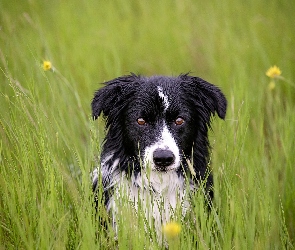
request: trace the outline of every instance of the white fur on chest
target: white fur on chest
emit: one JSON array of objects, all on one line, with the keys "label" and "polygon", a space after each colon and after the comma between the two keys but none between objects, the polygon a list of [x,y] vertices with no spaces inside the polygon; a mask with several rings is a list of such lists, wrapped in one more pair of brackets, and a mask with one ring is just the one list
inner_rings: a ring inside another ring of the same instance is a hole
[{"label": "white fur on chest", "polygon": [[149,175],[145,174],[139,174],[136,178],[133,174],[129,180],[123,173],[117,180],[117,184],[115,188],[113,196],[110,199],[107,205],[107,209],[112,211],[114,220],[115,222],[117,215],[117,201],[119,204],[122,197],[125,197],[134,204],[134,208],[138,210],[139,203],[141,204],[147,220],[151,225],[153,218],[157,230],[159,234],[162,226],[163,225],[170,221],[173,216],[177,206],[181,206],[183,216],[190,205],[186,196],[187,192],[184,178],[180,176],[174,171],[163,173],[152,171]]}]

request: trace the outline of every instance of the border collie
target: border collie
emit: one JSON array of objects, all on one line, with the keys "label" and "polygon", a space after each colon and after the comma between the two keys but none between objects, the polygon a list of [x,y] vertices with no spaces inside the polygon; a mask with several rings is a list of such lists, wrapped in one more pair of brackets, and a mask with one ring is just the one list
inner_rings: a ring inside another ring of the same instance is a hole
[{"label": "border collie", "polygon": [[209,201],[213,198],[213,178],[207,167],[210,147],[208,139],[208,131],[212,117],[216,112],[220,118],[225,119],[227,103],[226,98],[219,88],[198,77],[194,77],[187,74],[182,74],[177,77],[157,76],[147,77],[136,75],[131,73],[131,75],[123,76],[107,82],[105,86],[96,92],[92,101],[92,110],[93,118],[97,119],[102,113],[106,119],[106,126],[107,130],[101,154],[101,165],[93,171],[93,191],[97,190],[100,179],[102,182],[104,199],[107,210],[112,212],[112,216],[115,224],[117,219],[117,206],[116,201],[120,200],[120,191],[124,193],[137,210],[138,202],[142,204],[146,218],[149,222],[154,221],[157,231],[161,230],[161,226],[169,221],[179,201],[184,215],[189,208],[190,204],[189,199],[190,193],[195,191],[203,183]]}]

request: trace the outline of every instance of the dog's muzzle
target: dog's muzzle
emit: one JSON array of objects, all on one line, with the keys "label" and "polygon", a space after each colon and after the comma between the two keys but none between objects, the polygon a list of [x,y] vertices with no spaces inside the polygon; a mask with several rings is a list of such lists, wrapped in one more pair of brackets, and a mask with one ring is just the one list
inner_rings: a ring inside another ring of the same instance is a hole
[{"label": "dog's muzzle", "polygon": [[166,171],[168,166],[172,165],[174,163],[175,159],[175,157],[172,151],[165,149],[156,149],[153,153],[153,161],[155,165],[157,170],[160,171]]}]

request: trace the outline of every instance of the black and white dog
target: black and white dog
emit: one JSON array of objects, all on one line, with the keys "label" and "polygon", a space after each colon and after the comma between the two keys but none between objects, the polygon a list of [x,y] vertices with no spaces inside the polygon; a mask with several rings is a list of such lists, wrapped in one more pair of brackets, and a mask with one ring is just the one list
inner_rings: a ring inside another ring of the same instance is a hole
[{"label": "black and white dog", "polygon": [[209,197],[213,198],[213,179],[207,167],[210,147],[208,139],[208,129],[210,125],[211,118],[216,112],[220,118],[225,119],[227,100],[219,88],[198,77],[194,77],[187,74],[183,74],[177,77],[156,76],[148,77],[131,74],[106,82],[106,86],[96,92],[92,102],[92,112],[94,119],[98,118],[102,112],[106,120],[107,132],[101,155],[101,165],[93,173],[93,190],[97,189],[100,174],[104,191],[104,197],[106,208],[112,211],[114,219],[116,220],[116,200],[120,199],[120,190],[124,192],[130,201],[135,203],[135,209],[139,201],[143,205],[148,221],[154,220],[158,228],[164,223],[168,222],[172,212],[179,201],[182,205],[184,214],[189,207],[189,193],[193,192],[199,187],[201,182],[205,182],[205,189]]}]

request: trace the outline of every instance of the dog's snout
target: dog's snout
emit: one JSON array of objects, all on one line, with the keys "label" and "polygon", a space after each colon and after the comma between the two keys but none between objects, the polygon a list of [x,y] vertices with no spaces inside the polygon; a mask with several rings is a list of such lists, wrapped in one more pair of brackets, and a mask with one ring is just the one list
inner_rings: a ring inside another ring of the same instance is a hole
[{"label": "dog's snout", "polygon": [[154,151],[153,156],[153,160],[156,166],[161,170],[165,170],[166,167],[169,166],[174,163],[175,159],[175,157],[172,151],[164,149],[158,149]]}]

